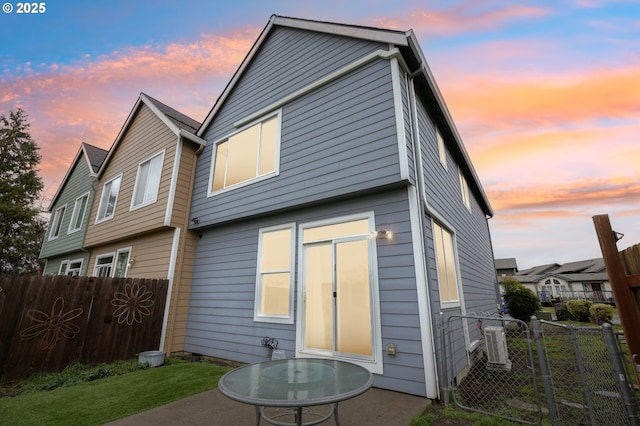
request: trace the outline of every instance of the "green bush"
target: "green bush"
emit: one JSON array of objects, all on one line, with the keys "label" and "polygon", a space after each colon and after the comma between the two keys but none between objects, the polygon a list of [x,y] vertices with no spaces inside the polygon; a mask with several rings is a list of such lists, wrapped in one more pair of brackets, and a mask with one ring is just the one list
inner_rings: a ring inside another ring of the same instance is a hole
[{"label": "green bush", "polygon": [[535,294],[535,293],[513,278],[506,278],[500,283],[504,289],[504,295],[503,295],[509,315],[514,318],[528,323],[533,315],[542,308],[539,298]]},{"label": "green bush", "polygon": [[590,322],[590,315],[589,310],[592,305],[592,302],[588,300],[569,300],[567,303],[567,308],[572,315],[579,321],[584,322]]},{"label": "green bush", "polygon": [[576,319],[568,310],[565,302],[556,302],[553,304],[555,311],[557,320],[560,321],[576,321]]},{"label": "green bush", "polygon": [[612,319],[613,319],[614,309],[612,306],[605,304],[601,304],[593,304],[589,309],[590,316],[595,319],[604,322],[611,323]]}]

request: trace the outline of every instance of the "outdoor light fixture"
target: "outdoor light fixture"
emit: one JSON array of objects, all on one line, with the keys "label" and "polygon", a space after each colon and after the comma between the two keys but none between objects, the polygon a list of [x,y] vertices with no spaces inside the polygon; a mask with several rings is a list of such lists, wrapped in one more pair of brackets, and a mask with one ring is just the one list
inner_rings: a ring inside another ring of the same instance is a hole
[{"label": "outdoor light fixture", "polygon": [[611,231],[613,232],[615,242],[617,242],[623,238],[624,236],[624,234],[615,231]]},{"label": "outdoor light fixture", "polygon": [[374,231],[372,234],[373,237],[381,239],[385,239],[389,240],[392,239],[393,234],[391,230],[387,229],[381,229],[383,230]]},{"label": "outdoor light fixture", "polygon": [[128,266],[131,267],[136,263],[136,259],[135,258],[131,258],[128,263]]}]

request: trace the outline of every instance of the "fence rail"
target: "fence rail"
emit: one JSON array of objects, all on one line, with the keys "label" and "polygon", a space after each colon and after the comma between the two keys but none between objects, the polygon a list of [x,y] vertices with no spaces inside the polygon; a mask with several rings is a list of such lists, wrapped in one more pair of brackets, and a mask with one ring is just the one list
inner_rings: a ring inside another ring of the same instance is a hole
[{"label": "fence rail", "polygon": [[22,379],[36,372],[60,371],[69,364],[76,361],[91,364],[112,362],[133,357],[141,351],[158,349],[159,345],[168,285],[168,280],[148,279],[80,277],[62,276],[10,276],[0,278],[0,378],[0,383]]}]

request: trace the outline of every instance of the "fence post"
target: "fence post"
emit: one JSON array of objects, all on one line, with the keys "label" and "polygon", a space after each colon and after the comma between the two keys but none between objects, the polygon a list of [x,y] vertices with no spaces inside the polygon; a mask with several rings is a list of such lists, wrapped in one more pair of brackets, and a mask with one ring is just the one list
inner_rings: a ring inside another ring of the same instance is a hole
[{"label": "fence post", "polygon": [[559,424],[559,418],[552,387],[550,374],[548,368],[546,357],[543,348],[541,340],[541,336],[540,323],[536,316],[532,316],[530,320],[532,329],[540,366],[540,371],[543,383],[550,420],[552,424]]},{"label": "fence post", "polygon": [[608,354],[612,362],[615,374],[619,377],[619,386],[621,394],[630,425],[635,426],[640,425],[640,421],[638,417],[636,402],[631,392],[622,360],[621,359],[622,354],[618,349],[617,343],[610,324],[604,324],[602,328]]},{"label": "fence post", "polygon": [[446,334],[448,331],[444,321],[444,312],[441,311],[439,314],[439,328],[441,332],[440,337],[440,355],[441,363],[440,361],[441,383],[440,389],[441,393],[441,397],[444,402],[445,407],[448,407],[449,399],[449,392],[450,390],[447,377],[448,376],[447,371],[448,366],[446,362]]}]

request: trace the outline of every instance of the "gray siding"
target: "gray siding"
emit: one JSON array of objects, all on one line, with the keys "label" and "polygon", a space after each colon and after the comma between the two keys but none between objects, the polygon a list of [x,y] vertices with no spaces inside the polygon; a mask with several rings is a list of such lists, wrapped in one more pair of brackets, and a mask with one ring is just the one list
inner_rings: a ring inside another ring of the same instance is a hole
[{"label": "gray siding", "polygon": [[276,28],[247,69],[203,136],[209,143],[198,160],[191,217],[197,217],[201,227],[312,202],[397,183],[400,177],[397,136],[393,102],[390,62],[385,60],[373,62],[284,106],[282,112],[280,171],[278,176],[207,197],[214,142],[236,130],[233,123],[381,47],[376,43],[288,29]]},{"label": "gray siding", "polygon": [[[291,358],[295,352],[296,325],[254,322],[253,317],[257,256],[258,233],[260,228],[280,224],[294,222],[298,225],[302,223],[373,210],[377,226],[391,225],[393,240],[377,240],[379,291],[381,311],[382,344],[395,343],[398,348],[398,356],[384,355],[384,376],[376,376],[375,386],[420,395],[425,394],[421,338],[406,188],[402,188],[367,197],[357,197],[348,201],[328,203],[320,207],[294,210],[281,214],[203,231],[197,243],[196,257],[184,350],[244,362],[257,362],[266,360],[269,355],[267,348],[261,346],[262,337],[268,336],[279,340],[279,349],[284,349]],[[296,274],[300,273],[299,266],[296,266]]]},{"label": "gray siding", "polygon": [[48,258],[45,268],[43,272],[44,275],[55,275],[59,272],[61,263],[64,261],[75,261],[81,259],[83,261],[81,270],[80,275],[86,275],[89,267],[89,252],[81,251],[67,253],[62,256]]},{"label": "gray siding", "polygon": [[[50,229],[48,229],[42,246],[40,258],[48,258],[72,252],[82,248],[95,191],[94,187],[96,183],[96,179],[91,177],[89,167],[83,153],[81,153],[68,178],[65,186],[60,193],[52,210],[51,220],[53,220],[56,209],[66,204],[66,209],[64,214],[62,226],[59,237],[53,240],[49,240]],[[88,192],[89,192],[88,202],[81,229],[72,233],[68,233],[70,223],[76,198]],[[48,266],[47,270],[54,265]]]},{"label": "gray siding", "polygon": [[[455,233],[458,261],[466,314],[488,314],[496,312],[498,300],[496,286],[496,278],[488,222],[478,202],[475,194],[471,192],[471,211],[463,204],[458,171],[458,161],[447,148],[447,168],[441,164],[439,158],[434,125],[422,105],[418,102],[418,117],[421,147],[422,162],[425,181],[427,202],[430,210],[435,215],[446,220],[445,226]],[[425,222],[425,235],[427,247],[428,287],[434,322],[441,311],[438,286],[431,217],[427,215]],[[461,314],[460,308],[445,309],[445,319],[450,315]],[[462,359],[466,351],[461,347],[456,352]],[[448,142],[445,136],[445,149]],[[467,182],[472,179],[466,175]],[[465,342],[459,338],[460,345]],[[436,339],[437,346],[441,343]]]}]

